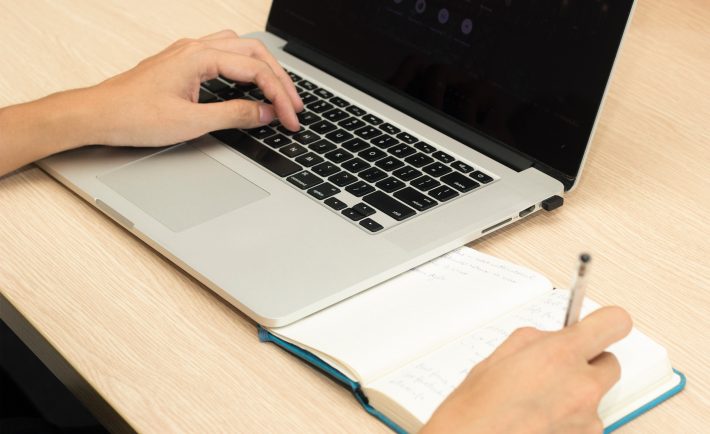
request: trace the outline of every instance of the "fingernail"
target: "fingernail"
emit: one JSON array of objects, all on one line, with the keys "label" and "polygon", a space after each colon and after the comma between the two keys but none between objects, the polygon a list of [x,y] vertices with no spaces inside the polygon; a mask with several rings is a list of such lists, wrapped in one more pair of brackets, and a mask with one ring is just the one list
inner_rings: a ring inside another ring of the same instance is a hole
[{"label": "fingernail", "polygon": [[274,120],[275,116],[274,112],[272,107],[264,104],[259,104],[259,122],[265,125],[270,123]]}]

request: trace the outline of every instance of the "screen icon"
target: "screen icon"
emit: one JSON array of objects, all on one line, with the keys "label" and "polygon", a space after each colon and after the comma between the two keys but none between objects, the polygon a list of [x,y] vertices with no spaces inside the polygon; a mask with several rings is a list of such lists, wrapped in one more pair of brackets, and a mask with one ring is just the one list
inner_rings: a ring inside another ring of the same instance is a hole
[{"label": "screen icon", "polygon": [[466,35],[470,34],[472,32],[473,28],[473,23],[471,19],[467,18],[462,21],[461,26],[461,32]]},{"label": "screen icon", "polygon": [[417,0],[416,4],[415,5],[415,9],[417,13],[422,14],[426,9],[426,0]]},{"label": "screen icon", "polygon": [[438,19],[441,24],[444,24],[448,22],[450,16],[449,13],[448,9],[444,8],[442,8],[441,10],[440,8],[438,15]]}]

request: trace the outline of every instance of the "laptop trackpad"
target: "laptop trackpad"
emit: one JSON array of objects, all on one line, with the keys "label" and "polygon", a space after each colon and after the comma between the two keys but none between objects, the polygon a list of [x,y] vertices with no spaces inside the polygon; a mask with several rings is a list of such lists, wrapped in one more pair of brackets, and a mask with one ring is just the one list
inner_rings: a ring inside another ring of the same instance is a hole
[{"label": "laptop trackpad", "polygon": [[190,145],[186,144],[173,147],[105,174],[98,176],[99,180],[170,229],[176,233],[266,197],[269,193]]}]

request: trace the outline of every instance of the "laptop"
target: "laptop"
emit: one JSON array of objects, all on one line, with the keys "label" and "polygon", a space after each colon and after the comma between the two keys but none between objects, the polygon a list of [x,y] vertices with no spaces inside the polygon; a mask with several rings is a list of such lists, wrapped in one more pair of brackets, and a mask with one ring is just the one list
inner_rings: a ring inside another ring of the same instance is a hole
[{"label": "laptop", "polygon": [[[577,184],[615,60],[634,1],[558,2],[407,0],[274,0],[265,31],[243,36],[260,39],[289,72],[305,104],[300,132],[291,132],[277,123],[248,131],[225,130],[162,149],[88,147],[56,155],[38,163],[48,173],[260,324],[272,327],[286,325],[543,209],[551,210],[561,205],[563,196]],[[202,85],[200,101],[208,105],[235,98],[265,99],[255,86],[217,77]]]}]

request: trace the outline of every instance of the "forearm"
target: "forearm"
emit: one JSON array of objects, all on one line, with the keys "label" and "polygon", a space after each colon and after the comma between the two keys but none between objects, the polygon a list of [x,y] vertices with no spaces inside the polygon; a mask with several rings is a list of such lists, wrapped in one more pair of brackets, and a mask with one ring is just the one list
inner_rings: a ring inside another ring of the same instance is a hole
[{"label": "forearm", "polygon": [[93,143],[97,138],[93,132],[97,127],[92,115],[95,111],[91,107],[90,89],[78,89],[54,94],[32,102],[21,104],[0,109],[0,176],[27,164],[55,153]]}]

